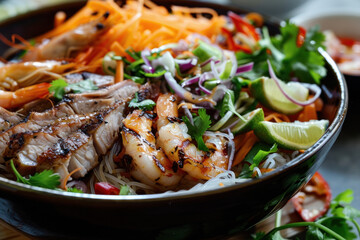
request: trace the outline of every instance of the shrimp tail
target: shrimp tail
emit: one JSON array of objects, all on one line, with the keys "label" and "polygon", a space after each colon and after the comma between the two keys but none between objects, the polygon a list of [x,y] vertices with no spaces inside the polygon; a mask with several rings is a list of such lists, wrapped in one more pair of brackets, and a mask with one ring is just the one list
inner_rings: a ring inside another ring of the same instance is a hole
[{"label": "shrimp tail", "polygon": [[15,91],[16,92],[4,91],[0,90],[0,106],[6,109],[14,109],[34,100],[47,97],[49,94],[49,90],[48,90],[51,85],[50,83],[42,83],[20,89]]}]

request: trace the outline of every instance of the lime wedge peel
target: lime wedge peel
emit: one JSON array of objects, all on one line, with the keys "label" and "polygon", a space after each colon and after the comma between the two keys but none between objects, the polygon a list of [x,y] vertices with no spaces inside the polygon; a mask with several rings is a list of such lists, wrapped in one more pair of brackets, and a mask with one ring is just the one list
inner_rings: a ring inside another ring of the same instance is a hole
[{"label": "lime wedge peel", "polygon": [[280,123],[276,123],[265,121],[259,122],[255,127],[254,131],[257,137],[262,140],[270,144],[277,143],[281,147],[286,149],[297,150],[305,150],[312,146],[316,142],[323,136],[329,123],[329,120],[314,120],[307,122],[298,122],[298,121],[290,123],[284,122]]},{"label": "lime wedge peel", "polygon": [[[250,86],[250,90],[254,97],[259,101],[266,107],[278,112],[289,115],[297,113],[303,109],[303,107],[295,104],[285,97],[277,85],[274,79],[265,77],[263,77],[253,81]],[[301,84],[296,82],[292,82],[286,83],[279,81],[282,89],[290,96],[295,99],[299,101],[306,101],[309,94],[309,90]]]},{"label": "lime wedge peel", "polygon": [[235,134],[243,133],[251,130],[255,128],[258,123],[264,120],[264,113],[262,109],[263,108],[258,108],[242,116],[246,119],[246,122],[245,123],[240,121],[236,124],[230,128],[232,133]]}]

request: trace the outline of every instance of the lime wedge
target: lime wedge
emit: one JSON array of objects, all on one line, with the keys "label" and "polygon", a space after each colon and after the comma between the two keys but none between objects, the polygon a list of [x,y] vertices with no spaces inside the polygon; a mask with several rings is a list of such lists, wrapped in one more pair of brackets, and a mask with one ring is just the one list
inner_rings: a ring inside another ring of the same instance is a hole
[{"label": "lime wedge", "polygon": [[258,108],[242,116],[246,119],[246,122],[239,121],[237,124],[230,128],[232,133],[236,134],[241,133],[243,133],[251,130],[260,122],[264,120],[264,113],[262,109],[260,108]]},{"label": "lime wedge", "polygon": [[[253,81],[250,86],[250,90],[254,97],[259,101],[266,107],[278,112],[286,114],[294,114],[302,110],[303,107],[295,104],[286,98],[272,78],[263,77]],[[307,88],[296,82],[290,82],[288,83],[280,82],[282,89],[290,96],[295,99],[299,101],[306,101],[310,92]]]},{"label": "lime wedge", "polygon": [[304,150],[312,146],[315,142],[319,140],[324,133],[329,123],[329,120],[312,120],[308,122],[298,122],[298,121],[289,123],[285,122],[280,123],[276,123],[265,121],[258,123],[255,127],[254,131],[257,137],[262,140],[270,144],[277,143],[281,147],[288,149],[297,150]]}]

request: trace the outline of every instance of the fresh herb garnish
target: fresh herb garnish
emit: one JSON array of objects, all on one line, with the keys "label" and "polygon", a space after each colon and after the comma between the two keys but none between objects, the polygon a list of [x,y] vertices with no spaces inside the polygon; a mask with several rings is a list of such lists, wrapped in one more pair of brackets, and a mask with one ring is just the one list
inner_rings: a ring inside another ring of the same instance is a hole
[{"label": "fresh herb garnish", "polygon": [[193,120],[194,124],[191,123],[187,116],[183,116],[183,120],[187,126],[188,128],[188,133],[192,138],[196,140],[198,149],[204,151],[209,151],[209,150],[206,146],[203,140],[203,135],[208,128],[209,128],[211,123],[210,116],[206,113],[205,109],[199,109],[198,114],[198,116],[194,117]]},{"label": "fresh herb garnish", "polygon": [[246,178],[251,178],[254,168],[259,166],[259,164],[263,161],[265,157],[271,153],[277,152],[278,148],[276,143],[272,145],[273,146],[264,143],[258,142],[260,143],[256,143],[245,157],[243,161],[249,164],[244,164],[244,166],[241,173],[240,173],[239,177]]},{"label": "fresh herb garnish", "polygon": [[[277,223],[275,228],[265,235],[262,233],[258,233],[252,237],[253,239],[260,240],[278,240],[285,239],[280,236],[279,231],[288,228],[307,227],[306,235],[306,239],[319,240],[326,240],[330,239],[343,240],[352,240],[357,239],[357,234],[352,230],[354,225],[359,235],[360,233],[360,226],[355,220],[360,217],[360,211],[350,206],[353,199],[353,190],[347,190],[338,195],[332,202],[330,206],[330,213],[314,222],[303,222],[291,223],[281,226]],[[276,216],[276,223],[280,222],[281,216],[281,212],[279,211]]]},{"label": "fresh herb garnish", "polygon": [[144,110],[148,110],[148,111],[153,109],[156,104],[153,100],[149,99],[144,100],[139,102],[138,93],[135,93],[135,94],[134,98],[130,101],[129,106],[131,108],[138,108]]},{"label": "fresh herb garnish", "polygon": [[65,94],[66,92],[66,88],[75,93],[77,93],[90,92],[98,89],[98,88],[90,79],[71,84],[69,84],[63,79],[58,79],[51,82],[51,86],[49,88],[49,92],[54,94],[53,95],[56,99],[61,100]]},{"label": "fresh herb garnish", "polygon": [[130,191],[129,188],[130,190],[129,186],[125,185],[122,185],[120,189],[120,191],[119,195],[129,195]]},{"label": "fresh herb garnish", "polygon": [[68,84],[65,80],[61,79],[58,79],[51,82],[51,86],[49,88],[49,92],[52,93],[55,98],[61,100],[65,94],[65,88],[66,86],[67,88]]},{"label": "fresh herb garnish", "polygon": [[241,119],[241,121],[245,123],[246,121],[246,119],[237,112],[234,105],[235,97],[234,93],[232,90],[228,90],[225,94],[221,103],[217,107],[220,111],[220,116],[223,117],[226,113],[226,112],[230,111],[234,114],[239,118]]},{"label": "fresh herb garnish", "polygon": [[84,193],[82,190],[74,187],[73,188],[69,188],[68,187],[67,192],[80,193]]},{"label": "fresh herb garnish", "polygon": [[60,182],[60,177],[57,173],[56,175],[52,170],[45,170],[39,173],[37,173],[33,176],[29,176],[29,178],[22,177],[15,167],[13,160],[10,160],[10,166],[14,173],[17,178],[17,181],[26,184],[33,186],[41,187],[49,189],[55,189],[59,186]]},{"label": "fresh herb garnish", "polygon": [[236,53],[238,64],[244,64],[250,62],[255,62],[253,70],[240,75],[250,79],[255,79],[267,74],[266,60],[270,58],[271,64],[275,67],[277,76],[284,81],[289,81],[291,77],[295,76],[302,81],[319,84],[320,83],[320,79],[326,75],[325,61],[321,55],[317,50],[319,47],[323,47],[323,43],[325,39],[324,35],[318,31],[318,28],[311,28],[307,33],[304,41],[300,47],[297,40],[300,28],[294,24],[287,22],[280,28],[280,34],[271,38],[266,27],[263,28],[263,39],[259,41],[260,49],[250,54],[246,54],[242,52]]}]

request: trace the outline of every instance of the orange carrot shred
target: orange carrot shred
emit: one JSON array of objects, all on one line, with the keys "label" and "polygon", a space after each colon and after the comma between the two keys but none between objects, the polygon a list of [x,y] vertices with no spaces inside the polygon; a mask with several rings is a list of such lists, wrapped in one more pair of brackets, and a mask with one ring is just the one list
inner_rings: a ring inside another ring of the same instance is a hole
[{"label": "orange carrot shred", "polygon": [[258,140],[253,131],[249,131],[251,132],[246,133],[245,140],[244,138],[244,143],[241,147],[239,151],[236,153],[232,166],[235,166],[242,162],[254,145]]},{"label": "orange carrot shred", "polygon": [[75,169],[67,175],[63,180],[61,184],[61,188],[66,191],[68,190],[66,185],[68,180],[71,176],[72,175],[82,169],[80,168],[82,167],[80,167]]},{"label": "orange carrot shred", "polygon": [[121,61],[117,61],[116,66],[115,82],[115,83],[122,82],[124,79],[124,66],[123,61],[119,60]]}]

